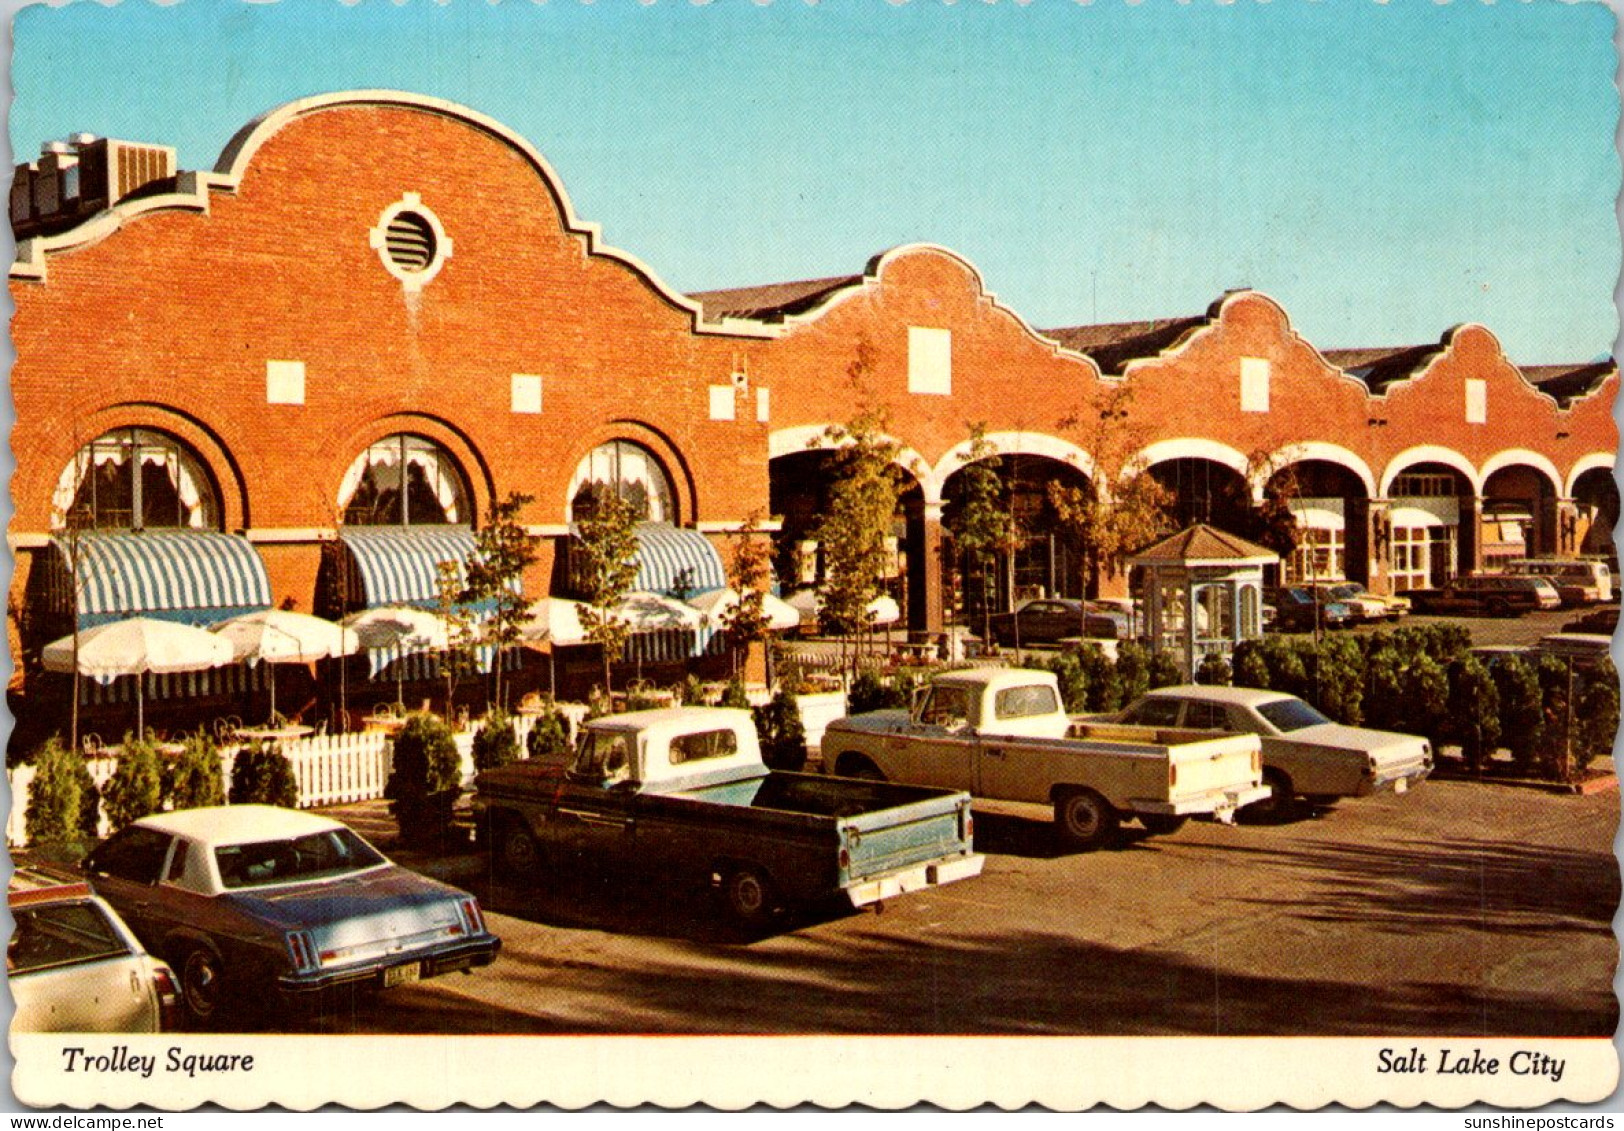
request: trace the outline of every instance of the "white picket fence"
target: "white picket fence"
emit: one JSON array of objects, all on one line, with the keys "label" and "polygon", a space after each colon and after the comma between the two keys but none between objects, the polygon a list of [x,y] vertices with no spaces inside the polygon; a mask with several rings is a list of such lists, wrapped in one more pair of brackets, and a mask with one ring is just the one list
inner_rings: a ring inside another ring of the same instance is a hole
[{"label": "white picket fence", "polygon": [[[282,743],[280,748],[290,761],[299,793],[299,806],[306,809],[382,798],[391,768],[392,745],[387,735],[375,732],[311,737]],[[29,786],[34,778],[34,767],[25,765],[6,771],[11,796],[6,825],[6,842],[15,849],[27,845],[25,817]],[[473,737],[482,724],[455,734],[465,786],[471,784],[475,771],[472,756]],[[98,789],[113,776],[117,762],[115,757],[90,759],[86,764]],[[536,721],[536,717],[519,715],[512,719],[522,751]],[[228,793],[238,745],[221,749],[222,773]],[[574,726],[584,715],[586,708],[560,704]],[[105,836],[110,830],[104,813],[99,832]]]}]

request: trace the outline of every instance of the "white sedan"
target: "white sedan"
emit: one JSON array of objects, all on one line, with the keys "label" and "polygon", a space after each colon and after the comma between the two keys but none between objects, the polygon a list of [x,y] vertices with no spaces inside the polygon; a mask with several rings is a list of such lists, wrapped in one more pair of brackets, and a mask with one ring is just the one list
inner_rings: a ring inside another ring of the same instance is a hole
[{"label": "white sedan", "polygon": [[1261,741],[1265,783],[1271,786],[1271,796],[1249,808],[1254,815],[1277,815],[1289,809],[1299,796],[1321,805],[1343,797],[1368,795],[1380,791],[1405,792],[1431,774],[1433,753],[1426,738],[1337,724],[1294,695],[1250,688],[1184,684],[1150,691],[1114,717],[1116,722],[1257,734]]}]

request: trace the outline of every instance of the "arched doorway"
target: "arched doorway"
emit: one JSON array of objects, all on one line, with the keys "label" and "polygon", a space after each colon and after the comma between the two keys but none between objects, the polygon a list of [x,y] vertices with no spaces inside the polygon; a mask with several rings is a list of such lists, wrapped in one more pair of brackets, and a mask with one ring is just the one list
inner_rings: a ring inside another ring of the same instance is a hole
[{"label": "arched doorway", "polygon": [[1482,568],[1492,572],[1504,570],[1512,560],[1556,554],[1558,541],[1557,486],[1541,469],[1524,464],[1513,464],[1492,472],[1484,482],[1480,523]]},{"label": "arched doorway", "polygon": [[1286,581],[1293,584],[1349,581],[1370,582],[1370,551],[1368,533],[1369,498],[1362,478],[1351,469],[1327,459],[1306,459],[1286,464],[1271,476],[1266,488],[1285,500],[1296,522],[1296,547],[1281,567]]},{"label": "arched doorway", "polygon": [[1471,572],[1476,548],[1476,532],[1470,523],[1462,523],[1462,516],[1475,510],[1474,486],[1461,471],[1442,462],[1422,461],[1403,466],[1391,480],[1388,509],[1382,529],[1386,547],[1388,573],[1392,591],[1399,593],[1414,589],[1440,587],[1457,574]]},{"label": "arched doorway", "polygon": [[1620,516],[1620,496],[1612,467],[1595,467],[1582,472],[1574,481],[1572,496],[1579,511],[1577,519],[1582,529],[1576,529],[1571,545],[1582,555],[1606,558],[1613,563],[1615,574],[1617,567],[1617,551],[1614,539],[1614,530]]}]

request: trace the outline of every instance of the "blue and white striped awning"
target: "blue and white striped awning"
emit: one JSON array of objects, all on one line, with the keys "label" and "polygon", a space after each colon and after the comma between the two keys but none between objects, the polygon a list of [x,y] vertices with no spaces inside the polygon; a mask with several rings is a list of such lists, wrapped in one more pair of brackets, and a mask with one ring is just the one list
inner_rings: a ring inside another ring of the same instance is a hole
[{"label": "blue and white striped awning", "polygon": [[[105,534],[84,532],[75,539],[78,560],[74,607],[82,629],[138,615],[204,626],[243,613],[269,608],[272,602],[268,577],[261,558],[245,537],[215,532],[169,531]],[[65,538],[54,539],[66,577],[73,573],[73,548]]]},{"label": "blue and white striped awning", "polygon": [[727,579],[720,555],[710,541],[700,532],[661,523],[645,522],[637,525],[638,550],[637,554],[638,576],[634,586],[636,590],[657,592],[669,597],[685,598],[727,586]]},{"label": "blue and white striped awning", "polygon": [[472,530],[465,526],[425,526],[421,527],[356,527],[343,530],[342,540],[352,554],[362,577],[366,607],[407,604],[430,609],[438,605],[439,564],[446,561],[455,562],[459,580],[466,580],[465,564],[475,546]]}]

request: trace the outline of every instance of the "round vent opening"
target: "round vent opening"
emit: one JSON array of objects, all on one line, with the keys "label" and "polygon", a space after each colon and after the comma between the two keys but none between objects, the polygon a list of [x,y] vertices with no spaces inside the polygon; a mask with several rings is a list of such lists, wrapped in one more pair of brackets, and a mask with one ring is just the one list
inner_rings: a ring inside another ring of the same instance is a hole
[{"label": "round vent opening", "polygon": [[436,260],[436,240],[433,228],[425,217],[415,212],[404,211],[399,213],[388,223],[385,239],[385,252],[396,268],[404,272],[414,274],[423,272]]}]

